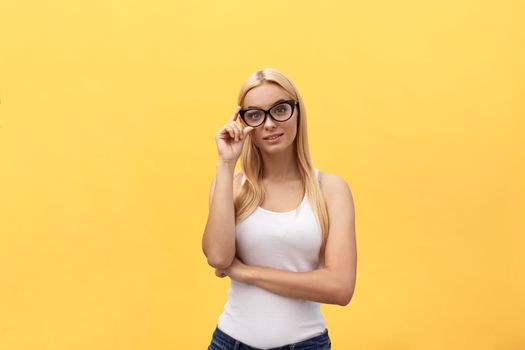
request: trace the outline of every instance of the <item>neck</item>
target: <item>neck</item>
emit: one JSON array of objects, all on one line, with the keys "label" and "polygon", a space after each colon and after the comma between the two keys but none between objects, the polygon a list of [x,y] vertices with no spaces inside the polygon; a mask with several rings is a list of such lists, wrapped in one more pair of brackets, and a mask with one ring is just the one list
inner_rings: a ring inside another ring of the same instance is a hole
[{"label": "neck", "polygon": [[263,160],[263,179],[267,181],[276,183],[297,180],[301,177],[298,169],[297,162],[293,146],[290,146],[285,151],[275,154],[266,154],[262,152],[261,153]]}]

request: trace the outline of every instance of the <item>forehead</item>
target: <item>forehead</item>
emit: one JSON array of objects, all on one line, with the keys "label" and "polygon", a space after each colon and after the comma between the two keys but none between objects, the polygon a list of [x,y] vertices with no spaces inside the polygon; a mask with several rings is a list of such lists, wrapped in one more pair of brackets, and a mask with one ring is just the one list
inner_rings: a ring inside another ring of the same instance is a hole
[{"label": "forehead", "polygon": [[283,89],[277,84],[268,82],[264,82],[263,84],[251,89],[247,93],[244,98],[243,104],[243,108],[252,107],[256,107],[265,109],[269,108],[277,101],[281,99],[289,100],[290,98],[284,89]]}]

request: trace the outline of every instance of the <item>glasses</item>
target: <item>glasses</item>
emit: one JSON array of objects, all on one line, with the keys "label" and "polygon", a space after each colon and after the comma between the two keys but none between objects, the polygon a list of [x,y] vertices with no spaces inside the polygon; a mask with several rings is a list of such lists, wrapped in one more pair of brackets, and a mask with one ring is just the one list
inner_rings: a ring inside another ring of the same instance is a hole
[{"label": "glasses", "polygon": [[278,103],[267,110],[265,110],[258,108],[251,108],[238,111],[242,119],[248,126],[257,127],[265,123],[268,113],[272,119],[278,122],[283,122],[291,118],[293,114],[295,106],[299,104],[294,100],[287,100]]}]

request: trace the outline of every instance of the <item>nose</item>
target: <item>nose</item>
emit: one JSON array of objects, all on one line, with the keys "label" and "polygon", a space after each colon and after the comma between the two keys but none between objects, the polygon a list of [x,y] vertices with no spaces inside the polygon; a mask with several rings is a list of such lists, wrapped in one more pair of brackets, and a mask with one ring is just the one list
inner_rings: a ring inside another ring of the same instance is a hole
[{"label": "nose", "polygon": [[268,130],[274,129],[276,127],[276,123],[275,122],[271,117],[268,113],[264,124],[264,128]]}]

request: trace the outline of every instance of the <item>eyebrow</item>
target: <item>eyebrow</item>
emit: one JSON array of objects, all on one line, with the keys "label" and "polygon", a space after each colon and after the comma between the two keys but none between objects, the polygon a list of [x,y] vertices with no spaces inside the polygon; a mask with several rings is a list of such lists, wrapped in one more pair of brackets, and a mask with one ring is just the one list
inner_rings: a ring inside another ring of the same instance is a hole
[{"label": "eyebrow", "polygon": [[[287,99],[282,98],[278,100],[273,103],[272,106],[273,106],[278,103],[281,102],[287,101]],[[249,106],[245,108],[256,108],[258,109],[262,107],[254,106]]]}]

